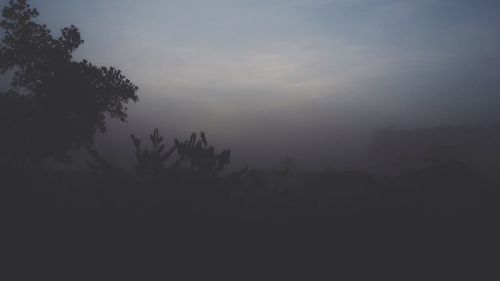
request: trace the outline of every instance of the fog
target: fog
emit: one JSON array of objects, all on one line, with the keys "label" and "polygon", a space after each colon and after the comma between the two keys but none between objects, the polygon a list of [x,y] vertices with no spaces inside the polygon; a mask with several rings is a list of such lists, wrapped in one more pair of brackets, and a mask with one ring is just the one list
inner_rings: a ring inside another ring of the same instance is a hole
[{"label": "fog", "polygon": [[129,123],[110,121],[106,134],[98,136],[97,142],[107,157],[128,165],[133,155],[130,132],[145,138],[156,126],[167,140],[188,138],[191,132],[203,130],[218,149],[232,148],[233,169],[246,165],[272,167],[287,157],[293,157],[304,167],[355,166],[374,129],[392,127],[409,129],[449,125],[493,124],[500,121],[500,29],[500,3],[496,1],[435,0],[409,1],[378,0],[374,1],[319,0],[267,1],[124,1],[34,0],[32,4],[40,11],[39,21],[47,23],[53,31],[72,23],[78,27],[85,41],[74,59],[88,59],[98,65],[116,66],[139,87],[139,103],[129,105]]}]

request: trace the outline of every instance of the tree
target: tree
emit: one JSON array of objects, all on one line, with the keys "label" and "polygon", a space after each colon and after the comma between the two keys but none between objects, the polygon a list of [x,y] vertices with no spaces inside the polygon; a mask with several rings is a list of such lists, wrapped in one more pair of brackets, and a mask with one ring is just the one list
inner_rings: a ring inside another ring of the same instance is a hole
[{"label": "tree", "polygon": [[67,159],[68,151],[93,144],[94,136],[97,130],[104,132],[106,128],[106,116],[126,121],[126,105],[129,101],[138,102],[137,92],[138,88],[122,74],[120,70],[112,67],[98,67],[85,60],[81,61],[73,61],[72,54],[83,42],[78,29],[74,26],[62,28],[59,37],[53,37],[46,25],[38,24],[34,20],[39,14],[37,10],[30,7],[26,0],[11,0],[7,6],[3,8],[3,18],[0,22],[0,27],[4,29],[4,36],[0,44],[0,74],[13,76],[8,93],[0,93],[0,125],[3,132],[0,145],[4,160],[24,165],[38,163],[47,158]]}]

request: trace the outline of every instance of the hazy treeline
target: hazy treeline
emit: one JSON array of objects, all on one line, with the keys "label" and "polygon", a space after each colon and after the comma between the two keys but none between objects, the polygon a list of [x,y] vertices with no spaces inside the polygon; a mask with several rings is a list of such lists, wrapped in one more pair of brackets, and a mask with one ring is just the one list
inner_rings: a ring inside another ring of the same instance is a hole
[{"label": "hazy treeline", "polygon": [[408,169],[421,168],[439,163],[456,160],[461,161],[492,176],[497,176],[499,170],[500,142],[500,124],[491,125],[463,126],[453,126],[431,127],[412,130],[389,128],[375,130],[366,151],[367,162],[374,162],[370,167],[379,172],[393,171],[397,173]]}]

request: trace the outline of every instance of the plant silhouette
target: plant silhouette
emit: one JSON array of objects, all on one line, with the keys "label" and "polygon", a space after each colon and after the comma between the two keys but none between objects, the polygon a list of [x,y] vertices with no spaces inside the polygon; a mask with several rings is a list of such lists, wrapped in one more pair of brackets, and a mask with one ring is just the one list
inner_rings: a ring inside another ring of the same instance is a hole
[{"label": "plant silhouette", "polygon": [[[152,145],[151,149],[145,148],[141,148],[142,141],[131,133],[131,137],[135,150],[135,154],[137,162],[134,165],[134,169],[141,175],[156,175],[163,174],[174,169],[192,175],[199,175],[215,177],[230,163],[230,149],[226,149],[219,153],[215,153],[215,146],[209,146],[204,132],[200,132],[200,139],[197,141],[197,133],[192,133],[189,139],[182,142],[176,138],[173,146],[166,151],[163,143],[163,138],[156,127],[153,132],[149,137]],[[168,167],[166,163],[177,150],[178,158],[172,163]]]},{"label": "plant silhouette", "polygon": [[180,143],[176,138],[174,143],[176,144],[178,153],[182,160],[188,160],[189,164],[189,172],[209,176],[215,176],[223,170],[226,165],[230,163],[230,157],[231,151],[230,149],[226,149],[216,155],[214,146],[208,146],[208,144],[205,133],[202,131],[200,134],[200,138],[197,142],[197,137],[196,133],[192,133],[189,140]]},{"label": "plant silhouette", "polygon": [[30,7],[26,0],[11,0],[3,10],[0,26],[5,32],[0,47],[0,74],[13,76],[10,87],[7,93],[0,94],[2,114],[0,124],[8,133],[0,141],[1,152],[3,161],[11,165],[27,166],[40,165],[41,161],[48,158],[63,160],[70,159],[66,152],[93,144],[94,135],[97,130],[104,132],[106,128],[106,116],[126,121],[126,104],[130,101],[136,102],[138,98],[136,94],[138,88],[122,74],[120,70],[112,67],[98,67],[85,60],[77,62],[72,60],[72,54],[83,42],[78,29],[73,25],[62,28],[60,37],[53,37],[47,26],[33,21],[39,14],[37,10]]},{"label": "plant silhouette", "polygon": [[152,144],[152,149],[141,149],[141,140],[132,134],[131,135],[132,140],[135,148],[136,149],[135,154],[137,162],[134,167],[137,172],[142,175],[148,175],[164,173],[167,169],[165,163],[176,149],[176,145],[173,145],[169,150],[164,152],[165,146],[166,145],[162,144],[163,138],[159,135],[159,131],[156,127],[153,132],[154,133],[150,135],[150,139]]}]

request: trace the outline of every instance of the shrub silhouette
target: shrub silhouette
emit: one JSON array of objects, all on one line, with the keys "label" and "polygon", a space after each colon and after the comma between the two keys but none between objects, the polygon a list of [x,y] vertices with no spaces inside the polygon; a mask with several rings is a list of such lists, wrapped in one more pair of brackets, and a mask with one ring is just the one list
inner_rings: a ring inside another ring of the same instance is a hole
[{"label": "shrub silhouette", "polygon": [[208,144],[205,133],[202,131],[200,134],[200,138],[197,142],[197,137],[196,133],[192,133],[190,139],[180,143],[176,138],[175,142],[180,159],[189,161],[189,172],[202,175],[211,176],[216,176],[224,169],[226,165],[230,163],[230,157],[231,151],[230,149],[226,149],[216,155],[214,146],[208,146]]},{"label": "shrub silhouette", "polygon": [[141,140],[132,134],[131,135],[132,140],[135,148],[136,149],[135,154],[137,162],[134,166],[135,169],[139,174],[144,175],[158,174],[166,172],[167,168],[165,165],[165,163],[170,157],[177,147],[174,144],[168,151],[164,151],[166,145],[162,144],[163,138],[159,135],[159,131],[156,127],[153,132],[154,133],[150,135],[150,139],[152,144],[152,149],[141,149]]},{"label": "shrub silhouette", "polygon": [[[208,146],[207,138],[204,132],[200,132],[200,139],[197,141],[197,133],[192,133],[189,139],[181,142],[176,138],[174,145],[165,152],[165,145],[157,127],[150,136],[150,140],[152,145],[151,149],[145,148],[141,148],[142,141],[131,133],[131,137],[135,150],[136,162],[133,168],[141,175],[152,175],[163,174],[174,169],[178,171],[181,170],[191,175],[199,175],[215,177],[230,163],[230,149],[226,149],[219,153],[215,153],[215,146]],[[176,150],[178,157],[171,165],[166,164]]]},{"label": "shrub silhouette", "polygon": [[37,10],[30,7],[26,0],[11,0],[7,6],[3,8],[3,18],[0,22],[0,27],[6,31],[0,45],[0,74],[13,76],[9,91],[1,95],[2,102],[6,100],[6,105],[3,109],[1,125],[9,131],[8,135],[0,140],[1,152],[10,163],[22,166],[37,165],[43,160],[51,157],[60,160],[68,160],[67,151],[92,145],[96,130],[104,132],[106,128],[106,115],[124,121],[127,117],[125,105],[130,101],[138,101],[136,93],[138,88],[114,67],[98,67],[85,60],[78,62],[72,60],[72,54],[83,42],[78,29],[73,25],[61,29],[61,36],[54,38],[46,25],[38,24],[33,20],[39,15]]}]

